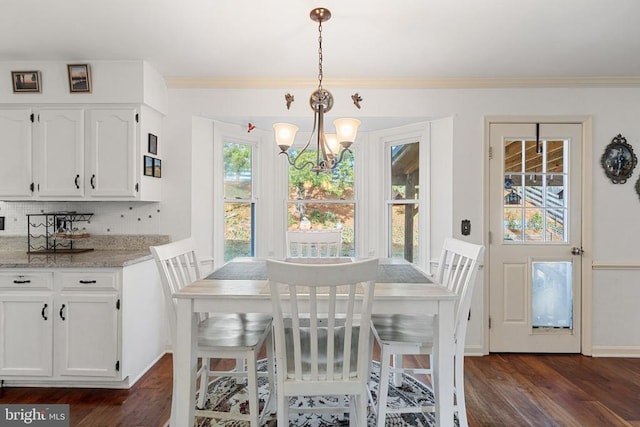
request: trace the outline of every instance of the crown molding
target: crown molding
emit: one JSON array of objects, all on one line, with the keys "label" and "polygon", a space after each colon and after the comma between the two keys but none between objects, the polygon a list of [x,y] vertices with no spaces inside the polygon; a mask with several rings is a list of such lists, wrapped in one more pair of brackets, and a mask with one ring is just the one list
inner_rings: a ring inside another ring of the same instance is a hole
[{"label": "crown molding", "polygon": [[[431,78],[427,79],[403,78],[325,79],[326,85],[335,88],[408,89],[482,89],[505,88],[575,88],[640,87],[640,77],[596,77],[566,78]],[[271,79],[192,77],[165,77],[167,88],[176,89],[271,89],[311,87],[317,85],[317,80],[309,79]]]}]

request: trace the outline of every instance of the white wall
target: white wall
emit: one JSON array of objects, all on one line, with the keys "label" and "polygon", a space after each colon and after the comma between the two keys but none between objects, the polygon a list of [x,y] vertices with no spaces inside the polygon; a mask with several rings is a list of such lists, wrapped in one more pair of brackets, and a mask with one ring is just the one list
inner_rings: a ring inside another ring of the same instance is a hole
[{"label": "white wall", "polygon": [[[593,248],[584,248],[593,253],[594,264],[613,264],[612,268],[593,274],[593,338],[594,354],[640,354],[640,336],[628,332],[630,325],[640,325],[640,312],[630,300],[637,301],[640,284],[640,249],[633,236],[640,236],[640,201],[634,189],[636,175],[625,185],[614,185],[607,181],[599,163],[601,152],[616,134],[622,133],[631,145],[640,148],[640,88],[549,88],[517,89],[434,89],[362,90],[362,114],[375,118],[415,117],[430,120],[449,117],[453,142],[450,151],[452,200],[451,231],[454,237],[461,237],[459,224],[462,219],[471,219],[471,235],[463,239],[485,244],[483,195],[484,153],[484,116],[508,115],[513,116],[591,116],[593,120]],[[296,102],[290,112],[284,108],[283,95],[288,89],[278,90],[184,89],[169,89],[169,111],[165,123],[166,143],[171,146],[163,164],[165,180],[162,208],[162,231],[176,238],[186,237],[197,231],[208,229],[208,216],[192,212],[191,206],[199,206],[198,198],[208,187],[198,184],[191,193],[191,172],[193,159],[199,162],[211,155],[207,132],[198,132],[199,136],[194,139],[193,129],[200,129],[203,123],[193,126],[193,116],[224,121],[232,117],[246,118],[246,122],[265,117],[286,119],[290,117],[311,117],[307,102]],[[473,349],[487,349],[483,334],[486,315],[481,297],[485,290],[479,289],[474,299],[472,322],[467,343]],[[353,110],[348,105],[335,103],[334,116],[353,115]],[[332,90],[336,99],[349,98],[349,90]],[[615,265],[621,263],[627,266],[623,275]],[[370,173],[373,187],[380,174]],[[448,150],[443,148],[437,156],[449,156]],[[264,150],[278,150],[275,145],[267,144]],[[610,291],[612,281],[616,283],[613,295]],[[434,205],[434,215],[439,215],[438,206]]]}]

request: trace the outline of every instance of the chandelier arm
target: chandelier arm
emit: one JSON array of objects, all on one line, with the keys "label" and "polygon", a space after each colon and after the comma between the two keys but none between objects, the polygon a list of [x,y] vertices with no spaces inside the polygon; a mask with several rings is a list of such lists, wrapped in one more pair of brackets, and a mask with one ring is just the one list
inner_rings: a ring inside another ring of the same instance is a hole
[{"label": "chandelier arm", "polygon": [[291,160],[291,157],[288,152],[284,151],[279,153],[280,154],[285,154],[287,158],[289,164],[293,167],[298,170],[302,170],[307,166],[309,165],[313,167],[314,163],[311,161],[307,161],[302,164],[303,165],[298,165],[296,164],[298,159],[299,159],[299,155],[295,157],[294,161]]},{"label": "chandelier arm", "polygon": [[305,162],[302,166],[297,166],[298,160],[301,158],[302,154],[306,152],[313,138],[315,130],[316,130],[317,122],[316,114],[314,112],[314,118],[313,127],[309,137],[305,145],[297,154],[293,160],[291,160],[291,157],[288,152],[284,152],[287,154],[287,158],[289,162],[295,169],[300,170],[310,163],[312,167],[314,162],[309,161]]},{"label": "chandelier arm", "polygon": [[349,148],[347,148],[341,147],[340,155],[338,159],[333,165],[332,169],[336,167],[342,161],[345,154],[345,152],[353,153],[352,152]]}]

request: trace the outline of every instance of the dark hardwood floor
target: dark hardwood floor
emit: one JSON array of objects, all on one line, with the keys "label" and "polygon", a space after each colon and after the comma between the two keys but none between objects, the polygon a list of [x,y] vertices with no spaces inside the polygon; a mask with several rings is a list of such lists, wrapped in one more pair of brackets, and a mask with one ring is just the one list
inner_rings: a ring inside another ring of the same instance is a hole
[{"label": "dark hardwood floor", "polygon": [[[594,358],[577,355],[515,354],[493,354],[485,357],[469,357],[465,359],[466,393],[470,426],[512,427],[529,426],[588,426],[599,427],[627,426],[640,427],[640,358]],[[70,403],[72,427],[111,427],[115,426],[140,427],[161,427],[169,417],[172,380],[172,363],[170,355],[165,355],[132,389],[124,390],[49,388],[4,388],[0,390],[0,403],[34,404],[39,403]],[[421,364],[421,359],[407,360],[407,364]]]}]

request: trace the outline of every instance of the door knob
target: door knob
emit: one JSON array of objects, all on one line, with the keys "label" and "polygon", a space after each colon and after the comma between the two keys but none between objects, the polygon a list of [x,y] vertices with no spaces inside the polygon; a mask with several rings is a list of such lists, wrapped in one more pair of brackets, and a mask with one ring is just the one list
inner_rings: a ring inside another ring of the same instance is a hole
[{"label": "door knob", "polygon": [[572,255],[582,255],[584,252],[585,251],[581,248],[583,247],[573,247],[571,250]]}]

